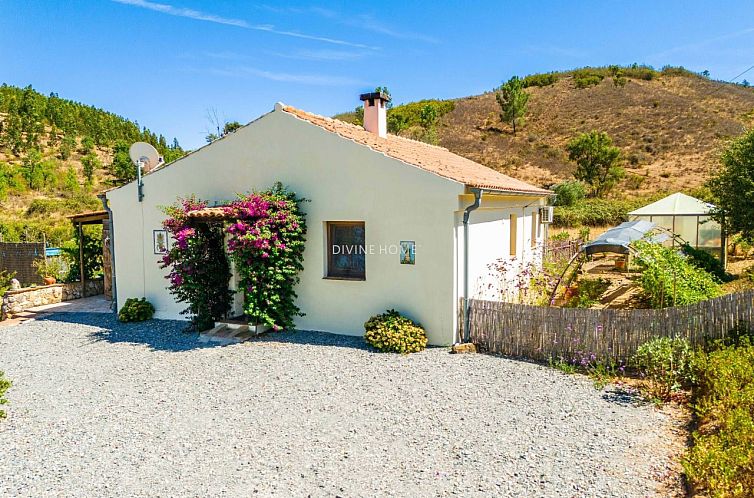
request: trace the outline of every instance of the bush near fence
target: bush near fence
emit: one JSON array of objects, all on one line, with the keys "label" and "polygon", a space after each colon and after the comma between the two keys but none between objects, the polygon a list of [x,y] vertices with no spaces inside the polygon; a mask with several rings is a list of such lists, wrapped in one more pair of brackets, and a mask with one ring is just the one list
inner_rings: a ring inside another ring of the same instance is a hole
[{"label": "bush near fence", "polygon": [[586,352],[595,354],[597,358],[628,363],[640,345],[655,337],[678,337],[686,339],[694,346],[705,346],[710,340],[723,339],[737,327],[754,325],[754,291],[748,291],[727,295],[692,305],[672,308],[632,310],[600,309],[575,309],[533,306],[493,301],[470,300],[469,328],[471,341],[487,352],[542,361],[559,358],[568,360]]}]

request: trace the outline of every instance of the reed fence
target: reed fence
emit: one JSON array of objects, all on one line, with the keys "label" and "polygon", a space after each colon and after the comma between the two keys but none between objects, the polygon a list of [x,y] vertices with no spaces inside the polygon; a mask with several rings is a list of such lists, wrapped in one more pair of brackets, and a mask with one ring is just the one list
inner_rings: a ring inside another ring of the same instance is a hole
[{"label": "reed fence", "polygon": [[[754,290],[719,297],[688,306],[659,309],[626,310],[604,309],[581,309],[534,306],[472,299],[469,303],[469,325],[470,339],[484,351],[535,360],[547,360],[554,358],[573,359],[585,354],[595,354],[597,358],[628,362],[641,344],[656,337],[678,337],[687,339],[692,345],[702,345],[711,339],[723,339],[734,327],[754,325]],[[465,304],[462,299],[461,310]]]},{"label": "reed fence", "polygon": [[545,259],[551,261],[563,260],[567,261],[580,252],[585,242],[583,239],[569,239],[568,240],[554,241],[548,242],[545,246]]}]

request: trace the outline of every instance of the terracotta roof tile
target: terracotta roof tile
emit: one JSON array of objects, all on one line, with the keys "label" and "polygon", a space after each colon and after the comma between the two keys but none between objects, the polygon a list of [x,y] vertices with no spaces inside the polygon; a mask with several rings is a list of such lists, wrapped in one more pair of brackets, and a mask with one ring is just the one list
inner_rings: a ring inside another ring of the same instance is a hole
[{"label": "terracotta roof tile", "polygon": [[225,219],[225,212],[223,206],[217,206],[215,207],[207,207],[187,213],[188,218],[205,220],[206,221],[217,220],[221,220]]},{"label": "terracotta roof tile", "polygon": [[283,104],[282,110],[299,118],[340,136],[354,141],[393,158],[446,178],[462,183],[470,187],[542,195],[553,194],[551,192],[505,175],[485,166],[455,154],[444,148],[390,134],[384,139],[358,126],[338,120],[314,114]]}]

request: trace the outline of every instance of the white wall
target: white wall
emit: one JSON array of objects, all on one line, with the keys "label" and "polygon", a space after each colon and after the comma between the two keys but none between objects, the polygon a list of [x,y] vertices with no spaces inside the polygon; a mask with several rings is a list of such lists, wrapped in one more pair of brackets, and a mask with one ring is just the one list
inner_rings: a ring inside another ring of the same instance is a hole
[{"label": "white wall", "polygon": [[[175,302],[166,289],[165,271],[158,268],[159,255],[153,255],[152,230],[160,229],[164,215],[158,207],[171,204],[180,196],[195,195],[215,202],[232,199],[235,193],[267,188],[279,180],[310,201],[303,206],[307,214],[308,234],[297,304],[307,314],[295,322],[298,328],[362,335],[364,322],[372,315],[393,307],[424,324],[432,344],[450,344],[454,338],[458,295],[455,291],[454,226],[464,186],[385,156],[310,124],[282,111],[275,111],[211,145],[195,152],[176,163],[144,177],[144,202],[138,203],[135,183],[107,193],[113,213],[118,302],[121,306],[126,298],[144,296],[154,304],[159,318],[179,318],[184,305]],[[366,281],[323,280],[325,269],[325,251],[324,225],[325,221],[365,221],[366,245],[374,245],[378,253],[366,255]],[[397,254],[378,254],[380,246],[396,245],[402,240],[416,240],[416,265],[400,265]]]},{"label": "white wall", "polygon": [[[546,239],[544,226],[540,226],[534,249],[531,244],[533,213],[536,224],[536,212],[539,207],[546,204],[546,198],[518,195],[505,195],[485,193],[482,197],[481,207],[470,213],[469,224],[469,284],[470,297],[475,298],[495,300],[513,300],[517,299],[515,282],[524,266],[530,264],[537,266],[541,264],[542,250]],[[459,256],[456,263],[457,282],[456,286],[458,298],[464,295],[463,269],[464,233],[462,220],[464,208],[473,202],[473,195],[469,194],[461,197],[456,215],[456,245]],[[516,257],[510,256],[510,214],[516,214]],[[507,270],[503,276],[496,270],[503,264]]]}]

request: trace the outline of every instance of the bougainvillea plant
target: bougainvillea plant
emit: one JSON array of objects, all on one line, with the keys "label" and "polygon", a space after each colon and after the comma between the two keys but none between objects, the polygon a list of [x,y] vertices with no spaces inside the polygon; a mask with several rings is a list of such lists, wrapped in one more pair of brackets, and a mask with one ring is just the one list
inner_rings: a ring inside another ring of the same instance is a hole
[{"label": "bougainvillea plant", "polygon": [[231,305],[233,293],[229,288],[230,272],[230,264],[224,248],[224,230],[221,222],[196,222],[189,217],[188,213],[207,207],[207,203],[192,197],[179,199],[177,203],[163,209],[168,216],[162,226],[169,232],[174,242],[167,253],[163,257],[160,267],[171,269],[166,277],[170,283],[168,288],[178,301],[189,305],[182,313],[190,316],[195,329],[201,331],[214,327],[214,322],[226,316]]},{"label": "bougainvillea plant", "polygon": [[299,273],[303,268],[303,256],[306,232],[305,218],[300,205],[304,201],[278,183],[269,190],[242,195],[225,209],[226,218],[230,220],[226,230],[228,237],[228,250],[234,262],[240,278],[239,288],[244,291],[244,311],[251,322],[278,330],[293,327],[294,317],[304,315],[295,304],[296,293],[294,289],[299,280]]}]

